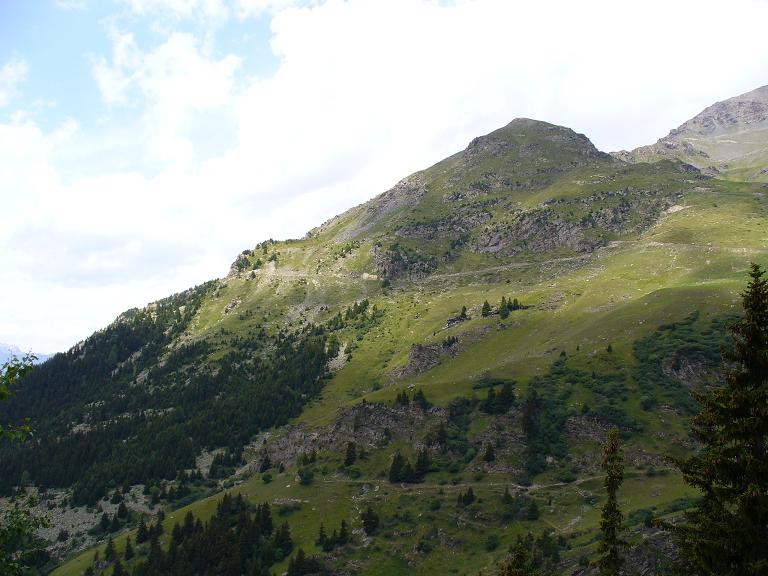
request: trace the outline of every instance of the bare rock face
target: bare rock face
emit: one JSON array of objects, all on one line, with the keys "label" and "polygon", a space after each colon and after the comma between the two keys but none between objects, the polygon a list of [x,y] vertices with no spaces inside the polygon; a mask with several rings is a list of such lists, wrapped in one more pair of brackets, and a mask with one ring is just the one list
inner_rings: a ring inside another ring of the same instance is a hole
[{"label": "bare rock face", "polygon": [[361,235],[380,222],[397,211],[411,207],[416,206],[426,192],[426,185],[424,181],[423,174],[419,172],[411,175],[398,182],[394,187],[363,204],[331,219],[306,234],[308,238],[319,236],[345,220],[352,221],[334,237],[336,242],[344,242]]},{"label": "bare rock face", "polygon": [[653,145],[643,146],[631,151],[614,152],[613,156],[625,162],[653,162],[664,159],[678,159],[694,165],[707,175],[718,177],[730,177],[729,172],[733,171],[732,179],[762,181],[768,181],[767,174],[763,172],[768,164],[768,86],[763,86],[747,93],[713,104],[660,139]]},{"label": "bare rock face", "polygon": [[[273,463],[295,464],[301,454],[308,454],[313,450],[343,451],[349,441],[366,450],[384,446],[397,439],[403,439],[413,442],[419,441],[428,425],[435,425],[448,419],[444,409],[433,407],[426,411],[422,410],[417,406],[396,407],[378,403],[368,403],[364,402],[339,411],[338,416],[333,424],[321,429],[311,429],[301,425],[288,427],[283,434],[257,441],[254,447],[263,456],[267,454]],[[258,470],[259,460],[250,464],[245,470],[252,472]]]},{"label": "bare rock face", "polygon": [[418,250],[402,246],[396,242],[387,247],[374,246],[371,251],[377,275],[387,280],[405,279],[410,280],[418,280],[433,272],[437,267],[437,262],[435,258]]},{"label": "bare rock face", "polygon": [[599,200],[612,199],[613,205],[594,210],[577,219],[568,219],[556,211],[556,203],[549,203],[537,209],[516,214],[507,222],[490,224],[476,234],[471,245],[475,251],[509,256],[523,251],[544,252],[560,248],[564,248],[579,252],[589,252],[607,244],[609,235],[644,230],[653,224],[663,212],[674,203],[672,198],[659,194],[652,190],[620,190],[603,194],[599,197],[583,198],[584,205],[591,205]]},{"label": "bare rock face", "polygon": [[440,344],[423,345],[419,344],[414,344],[411,348],[407,365],[396,375],[399,377],[407,377],[416,375],[424,372],[438,365],[443,357],[448,356],[452,354],[452,347],[447,347]]},{"label": "bare rock face", "polygon": [[717,364],[699,354],[678,350],[668,358],[664,360],[661,367],[664,374],[668,377],[681,382],[687,386],[697,388],[709,384],[723,384],[723,375]]}]

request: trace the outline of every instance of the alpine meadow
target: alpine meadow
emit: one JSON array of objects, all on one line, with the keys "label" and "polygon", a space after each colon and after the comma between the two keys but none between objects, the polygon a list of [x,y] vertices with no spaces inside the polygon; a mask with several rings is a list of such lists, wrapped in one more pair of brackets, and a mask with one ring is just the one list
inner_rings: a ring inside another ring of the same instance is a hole
[{"label": "alpine meadow", "polygon": [[257,239],[235,256],[228,274],[121,315],[74,347],[35,365],[18,358],[3,366],[0,390],[0,494],[0,565],[4,574],[101,575],[488,575],[764,575],[768,561],[768,290],[763,270],[768,263],[768,85],[710,106],[653,145],[608,154],[569,128],[523,117],[469,142],[466,148],[292,240]]}]

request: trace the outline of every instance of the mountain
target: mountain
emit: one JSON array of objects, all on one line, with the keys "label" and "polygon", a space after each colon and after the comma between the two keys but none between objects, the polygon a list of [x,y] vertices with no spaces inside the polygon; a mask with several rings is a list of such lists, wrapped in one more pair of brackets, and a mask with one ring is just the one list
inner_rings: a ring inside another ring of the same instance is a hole
[{"label": "mountain", "polygon": [[[26,353],[16,346],[12,345],[13,344],[0,343],[0,365],[7,362],[13,357],[20,358],[24,357]],[[53,355],[31,352],[36,358],[35,363],[42,363]]]},{"label": "mountain", "polygon": [[[283,573],[301,548],[337,573],[384,574],[492,573],[517,538],[530,532],[544,573],[572,574],[594,555],[602,497],[599,455],[608,428],[620,426],[628,466],[621,497],[634,543],[632,565],[652,574],[668,554],[663,537],[648,527],[651,516],[675,516],[695,497],[665,458],[691,451],[686,423],[697,410],[688,390],[720,382],[720,350],[729,343],[726,327],[736,316],[749,261],[765,261],[768,214],[764,184],[716,179],[675,158],[651,163],[628,163],[597,150],[586,136],[546,122],[518,118],[433,166],[404,178],[389,190],[319,226],[300,239],[262,242],[236,256],[228,275],[125,314],[78,345],[33,370],[9,405],[0,407],[0,420],[31,418],[37,434],[25,447],[0,447],[0,490],[9,494],[20,482],[44,490],[40,508],[53,516],[49,565],[72,554],[55,575],[80,574],[93,563],[94,551],[78,552],[113,535],[120,552],[142,513],[155,517],[165,508],[165,535],[189,512],[204,521],[217,514],[215,526],[238,525],[238,539],[254,526],[238,505],[221,497],[224,490],[253,504],[269,503],[276,520],[289,523],[292,549],[273,532],[259,552],[263,568]],[[235,563],[232,574],[253,569],[253,550],[234,553],[225,542],[216,549]],[[343,519],[352,530],[349,543],[331,538]],[[363,521],[369,507],[380,521],[367,533]],[[146,543],[128,566],[134,568],[148,553]],[[154,563],[172,562],[154,550]],[[116,515],[121,500],[131,514]],[[319,538],[321,525],[333,544]]]},{"label": "mountain", "polygon": [[747,93],[713,104],[654,144],[641,147],[629,152],[625,151],[614,153],[615,157],[628,162],[654,162],[661,159],[676,158],[697,167],[707,174],[717,177],[738,181],[768,182],[768,86],[763,86]]}]

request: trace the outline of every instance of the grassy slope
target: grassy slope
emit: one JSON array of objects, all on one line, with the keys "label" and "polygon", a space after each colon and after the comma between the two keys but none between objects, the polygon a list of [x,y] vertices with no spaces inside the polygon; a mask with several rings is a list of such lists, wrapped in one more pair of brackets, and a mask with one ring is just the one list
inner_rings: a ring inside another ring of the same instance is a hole
[{"label": "grassy slope", "polygon": [[[323,393],[297,420],[310,427],[332,423],[339,407],[361,401],[390,401],[393,395],[390,371],[406,364],[411,343],[439,342],[449,335],[475,334],[463,353],[396,385],[417,384],[437,405],[446,405],[454,396],[472,394],[472,386],[482,374],[517,379],[523,388],[530,377],[545,373],[563,349],[569,354],[569,366],[603,372],[633,362],[632,343],[667,322],[681,320],[698,308],[705,318],[735,312],[749,261],[766,262],[768,233],[767,205],[758,186],[715,181],[691,184],[678,174],[655,166],[638,166],[627,173],[607,163],[599,167],[584,167],[536,191],[517,192],[512,200],[527,209],[551,198],[588,196],[609,181],[612,188],[653,183],[681,192],[677,203],[685,208],[664,215],[656,225],[641,234],[628,235],[591,255],[552,254],[530,263],[524,258],[503,261],[467,252],[422,282],[383,289],[379,280],[363,279],[363,273],[374,273],[370,253],[375,238],[391,235],[392,227],[372,227],[348,253],[340,249],[360,220],[363,208],[354,209],[335,221],[317,237],[275,245],[268,250],[281,252],[275,268],[226,280],[204,306],[189,337],[227,341],[221,330],[239,334],[265,324],[267,331],[295,327],[305,321],[323,321],[354,300],[366,297],[385,312],[383,320],[359,340],[351,330],[341,336],[355,345],[350,362],[328,383]],[[255,502],[288,497],[307,501],[289,517],[297,544],[311,551],[320,520],[332,528],[344,516],[359,528],[359,510],[371,501],[384,517],[408,510],[419,522],[400,521],[401,537],[378,536],[368,547],[350,554],[370,574],[414,573],[402,558],[411,558],[420,573],[475,573],[498,562],[514,535],[532,527],[528,521],[504,527],[493,518],[494,499],[511,479],[492,475],[478,480],[465,472],[456,488],[445,475],[430,476],[425,484],[412,487],[393,487],[380,478],[392,447],[375,453],[360,469],[371,486],[335,475],[337,455],[324,455],[328,474],[321,475],[310,488],[298,486],[291,470],[266,486],[257,477],[236,488]],[[574,537],[573,544],[589,545],[597,527],[599,502],[585,505],[584,489],[600,495],[599,480],[583,480],[576,484],[538,488],[531,494],[543,502],[553,496],[553,508],[546,508],[535,527],[551,526]],[[675,450],[676,439],[684,434],[685,422],[658,412],[642,413],[632,389],[624,408],[646,424],[645,432],[630,439],[628,446],[661,453]],[[622,491],[626,511],[665,505],[690,493],[675,475],[650,479],[633,470]],[[412,550],[431,522],[462,544],[441,554],[416,555]],[[534,307],[514,313],[502,324],[498,316],[480,318],[480,306],[485,299],[496,305],[502,296],[513,296]],[[423,197],[419,211],[400,210],[389,217],[403,221],[438,216],[443,208],[437,185]],[[471,518],[455,514],[455,492],[469,481],[484,500]],[[94,553],[89,551],[56,570],[57,575],[80,574]],[[446,319],[456,315],[464,304],[469,308],[472,320],[445,330]],[[203,519],[212,512],[216,496],[187,507]],[[483,541],[489,530],[501,536],[501,546],[491,553],[484,550]],[[428,173],[437,178],[450,167],[441,162]],[[438,512],[429,509],[428,502],[435,497],[445,500]],[[222,314],[225,306],[238,298],[242,302],[230,314]],[[470,168],[464,177],[469,181],[488,165]],[[583,402],[590,393],[578,390],[571,402]],[[672,440],[658,440],[657,431],[670,431]],[[183,516],[183,510],[168,515],[167,525]],[[604,352],[608,342],[614,347],[612,355]],[[538,483],[552,482],[544,475]]]}]

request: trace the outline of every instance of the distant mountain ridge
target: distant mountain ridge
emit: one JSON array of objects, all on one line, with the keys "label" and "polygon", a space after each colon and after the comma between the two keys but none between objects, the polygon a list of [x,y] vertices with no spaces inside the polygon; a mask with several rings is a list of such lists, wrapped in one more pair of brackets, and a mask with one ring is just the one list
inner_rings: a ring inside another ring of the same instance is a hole
[{"label": "distant mountain ridge", "polygon": [[[21,358],[27,354],[27,352],[22,351],[19,347],[14,345],[0,342],[0,365],[8,362],[13,357]],[[37,357],[36,358],[35,364],[39,364],[50,358],[53,354],[45,354],[34,352],[29,352]]]},{"label": "distant mountain ridge", "polygon": [[663,159],[675,158],[688,163],[702,170],[705,174],[730,180],[768,182],[768,85],[713,104],[660,139],[654,144],[640,147],[632,151],[623,151],[612,153],[616,158],[628,162],[653,162]]}]

